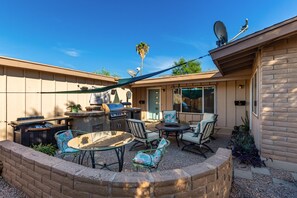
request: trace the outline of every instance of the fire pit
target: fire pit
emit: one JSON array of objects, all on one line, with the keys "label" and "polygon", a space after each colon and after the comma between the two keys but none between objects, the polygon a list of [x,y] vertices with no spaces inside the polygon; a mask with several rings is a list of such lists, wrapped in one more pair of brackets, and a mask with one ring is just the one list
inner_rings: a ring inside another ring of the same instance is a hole
[{"label": "fire pit", "polygon": [[[17,121],[13,121],[9,124],[14,128],[14,134],[13,138],[14,142],[21,144],[25,146],[32,146],[32,145],[41,143],[44,144],[48,144],[50,143],[55,144],[56,142],[54,135],[57,131],[61,130],[65,130],[69,128],[68,121],[72,118],[64,117],[59,117],[49,118],[45,119],[44,116],[33,116],[29,117],[23,117],[17,118]],[[57,124],[53,124],[48,121],[58,121],[58,123]],[[65,120],[65,124],[63,124],[59,123],[63,120]]]}]

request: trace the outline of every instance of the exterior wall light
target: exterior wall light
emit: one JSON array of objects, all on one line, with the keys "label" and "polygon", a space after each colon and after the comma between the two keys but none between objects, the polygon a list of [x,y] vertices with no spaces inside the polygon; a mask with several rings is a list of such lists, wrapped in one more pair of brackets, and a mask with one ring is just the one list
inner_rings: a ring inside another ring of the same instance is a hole
[{"label": "exterior wall light", "polygon": [[243,89],[244,87],[244,85],[238,85],[239,90],[240,89]]}]

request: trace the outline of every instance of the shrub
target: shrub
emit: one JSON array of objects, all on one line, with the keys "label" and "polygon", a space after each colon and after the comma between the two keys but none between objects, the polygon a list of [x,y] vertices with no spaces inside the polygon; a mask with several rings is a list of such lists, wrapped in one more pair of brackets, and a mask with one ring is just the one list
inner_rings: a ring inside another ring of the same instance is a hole
[{"label": "shrub", "polygon": [[241,117],[241,119],[243,123],[243,125],[240,125],[239,128],[240,130],[245,132],[249,132],[250,128],[249,127],[250,123],[249,122],[248,111],[246,111],[245,116],[245,118]]},{"label": "shrub", "polygon": [[37,145],[33,145],[33,149],[40,152],[44,153],[48,155],[53,156],[55,155],[57,149],[54,145],[50,144],[41,144],[41,143]]},{"label": "shrub", "polygon": [[246,164],[248,165],[252,165],[256,167],[266,166],[264,162],[260,157],[259,152],[255,145],[254,138],[248,131],[242,131],[241,132],[240,127],[234,127],[234,132],[233,130],[230,142],[230,145],[232,149],[232,155],[238,159],[239,159],[240,163]]}]

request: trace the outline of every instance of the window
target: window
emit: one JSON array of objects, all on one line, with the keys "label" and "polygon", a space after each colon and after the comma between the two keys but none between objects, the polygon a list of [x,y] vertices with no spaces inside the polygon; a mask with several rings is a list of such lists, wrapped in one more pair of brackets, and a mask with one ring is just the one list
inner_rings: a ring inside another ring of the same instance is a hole
[{"label": "window", "polygon": [[186,88],[176,89],[174,90],[173,99],[173,109],[183,112],[202,113],[214,113],[215,111],[215,88],[213,87],[197,87],[193,88]]},{"label": "window", "polygon": [[252,91],[251,89],[252,95],[252,112],[256,115],[258,115],[258,77],[257,70],[252,78]]}]

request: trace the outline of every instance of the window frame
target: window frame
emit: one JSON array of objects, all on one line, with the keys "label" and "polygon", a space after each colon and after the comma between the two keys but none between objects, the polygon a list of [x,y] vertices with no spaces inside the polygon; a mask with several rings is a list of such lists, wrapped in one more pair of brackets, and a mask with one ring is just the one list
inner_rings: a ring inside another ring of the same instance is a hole
[{"label": "window frame", "polygon": [[[258,69],[256,69],[252,76],[251,81],[251,111],[254,116],[258,117],[259,113],[259,74]],[[256,105],[254,105],[255,103],[256,101]]]},{"label": "window frame", "polygon": [[[216,86],[214,85],[207,85],[203,86],[187,87],[182,87],[174,88],[173,90],[173,97],[175,93],[174,92],[176,90],[178,90],[178,94],[180,94],[182,98],[182,89],[189,89],[198,88],[202,88],[202,111],[201,113],[197,112],[183,112],[182,109],[182,102],[179,107],[180,109],[180,111],[178,112],[182,113],[201,114],[205,113],[205,106],[204,108],[205,101],[204,101],[205,99],[204,92],[205,94],[204,89],[207,88],[213,88],[214,92],[214,103],[213,105],[214,109],[214,113],[218,112],[217,111],[216,107],[217,107],[216,89]],[[174,102],[174,98],[173,100],[172,105],[173,107],[175,103]]]}]

